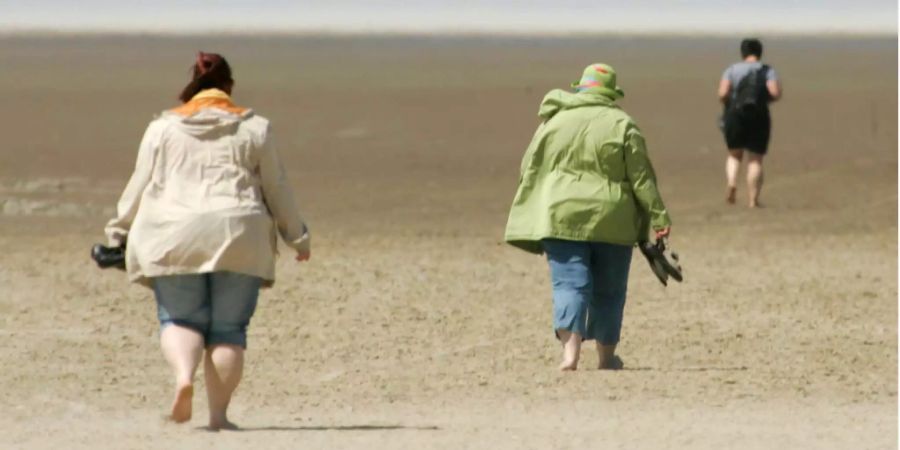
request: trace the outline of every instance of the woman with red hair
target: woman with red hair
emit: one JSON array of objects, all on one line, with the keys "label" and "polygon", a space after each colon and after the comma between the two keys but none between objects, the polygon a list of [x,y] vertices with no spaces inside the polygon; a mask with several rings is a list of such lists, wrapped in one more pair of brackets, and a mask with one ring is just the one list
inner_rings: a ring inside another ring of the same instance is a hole
[{"label": "woman with red hair", "polygon": [[192,79],[179,96],[183,104],[164,113],[150,123],[140,144],[134,172],[118,203],[118,215],[105,226],[110,245],[126,246],[126,267],[130,280],[152,288],[157,302],[161,348],[175,375],[175,393],[170,416],[174,422],[187,422],[192,416],[193,377],[202,358],[209,404],[209,428],[216,430],[237,427],[227,419],[227,407],[242,376],[247,326],[255,310],[259,289],[274,283],[275,229],[294,251],[299,262],[310,258],[310,233],[298,211],[282,165],[272,143],[269,121],[234,103],[231,98],[234,82],[229,64],[221,55],[200,52],[192,68]]}]

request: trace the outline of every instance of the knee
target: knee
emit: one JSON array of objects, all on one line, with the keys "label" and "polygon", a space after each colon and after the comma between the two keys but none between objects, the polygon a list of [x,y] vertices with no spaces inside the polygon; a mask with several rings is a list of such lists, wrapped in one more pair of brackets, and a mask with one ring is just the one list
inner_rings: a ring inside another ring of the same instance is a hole
[{"label": "knee", "polygon": [[627,289],[624,287],[610,288],[598,290],[595,294],[595,298],[597,306],[605,306],[614,309],[620,309],[624,305],[627,293]]},{"label": "knee", "polygon": [[592,296],[590,290],[555,290],[553,296],[553,300],[556,308],[573,307],[582,308],[590,302]]},{"label": "knee", "polygon": [[206,346],[211,346],[223,344],[227,344],[237,346],[246,349],[247,343],[246,331],[248,323],[216,323],[212,323],[206,336]]},{"label": "knee", "polygon": [[180,327],[192,330],[205,338],[209,330],[209,322],[201,320],[182,319],[176,318],[161,318],[159,330],[161,335],[166,328],[174,325]]}]

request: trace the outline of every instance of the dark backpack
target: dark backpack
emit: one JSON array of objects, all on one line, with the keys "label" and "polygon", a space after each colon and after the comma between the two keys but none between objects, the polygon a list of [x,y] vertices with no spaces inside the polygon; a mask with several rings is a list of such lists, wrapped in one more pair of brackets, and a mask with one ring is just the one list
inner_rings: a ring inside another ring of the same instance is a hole
[{"label": "dark backpack", "polygon": [[769,96],[768,90],[766,84],[769,66],[764,65],[757,69],[751,70],[745,77],[741,79],[735,88],[735,93],[729,105],[729,109],[734,112],[741,115],[753,115],[767,108]]}]

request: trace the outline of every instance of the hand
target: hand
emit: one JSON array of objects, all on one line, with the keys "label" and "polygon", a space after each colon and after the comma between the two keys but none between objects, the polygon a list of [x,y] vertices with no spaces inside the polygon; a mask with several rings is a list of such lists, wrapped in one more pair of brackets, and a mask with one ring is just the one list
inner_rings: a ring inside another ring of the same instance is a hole
[{"label": "hand", "polygon": [[659,238],[667,237],[670,235],[671,227],[668,226],[662,229],[654,230],[656,239],[661,239]]},{"label": "hand", "polygon": [[311,251],[307,250],[305,251],[298,251],[295,260],[301,262],[307,261],[310,259],[311,255]]}]

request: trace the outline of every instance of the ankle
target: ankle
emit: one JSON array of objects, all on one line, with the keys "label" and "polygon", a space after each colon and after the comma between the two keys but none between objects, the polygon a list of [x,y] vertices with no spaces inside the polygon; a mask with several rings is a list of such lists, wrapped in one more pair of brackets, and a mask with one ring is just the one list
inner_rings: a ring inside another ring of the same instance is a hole
[{"label": "ankle", "polygon": [[616,344],[606,345],[598,343],[597,348],[598,357],[601,362],[612,361],[616,356]]},{"label": "ankle", "polygon": [[227,415],[227,411],[224,409],[215,408],[210,410],[209,415],[209,423],[217,423],[222,424],[228,422]]}]

